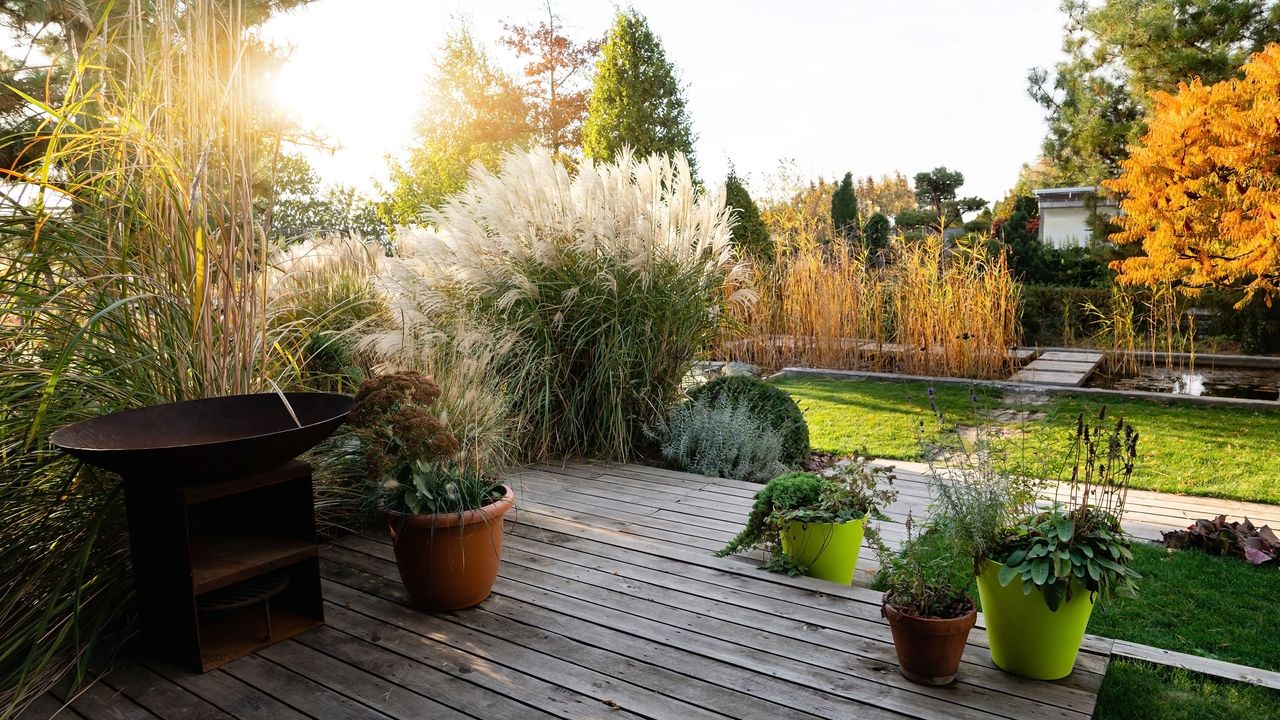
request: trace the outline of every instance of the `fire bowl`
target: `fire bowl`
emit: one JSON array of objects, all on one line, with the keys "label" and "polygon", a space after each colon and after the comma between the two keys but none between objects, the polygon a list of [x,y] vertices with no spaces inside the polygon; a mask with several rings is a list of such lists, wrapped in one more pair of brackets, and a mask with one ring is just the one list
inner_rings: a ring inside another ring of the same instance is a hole
[{"label": "fire bowl", "polygon": [[66,426],[51,434],[51,443],[89,464],[132,478],[147,478],[179,483],[246,476],[277,468],[322,441],[344,422],[353,402],[350,396],[332,393],[283,393],[267,393],[219,397],[151,406],[112,413]]}]

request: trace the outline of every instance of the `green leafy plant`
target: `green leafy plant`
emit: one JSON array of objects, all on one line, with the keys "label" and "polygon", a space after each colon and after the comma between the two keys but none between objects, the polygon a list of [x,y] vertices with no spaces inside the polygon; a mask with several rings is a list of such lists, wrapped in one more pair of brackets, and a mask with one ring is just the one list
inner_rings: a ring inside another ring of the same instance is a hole
[{"label": "green leafy plant", "polygon": [[907,615],[924,618],[954,618],[964,615],[975,607],[969,595],[975,581],[968,558],[957,552],[944,534],[933,531],[926,525],[921,532],[915,532],[915,520],[909,515],[905,524],[907,537],[898,550],[880,556],[880,568],[872,586],[886,592],[884,601]]},{"label": "green leafy plant", "polygon": [[803,413],[794,399],[785,391],[750,375],[723,376],[688,392],[691,401],[714,400],[720,397],[728,397],[745,404],[758,418],[761,424],[780,434],[783,443],[781,461],[790,465],[798,465],[808,460],[811,451],[808,426]]},{"label": "green leafy plant", "polygon": [[758,416],[747,401],[727,394],[712,396],[705,394],[674,407],[664,421],[650,431],[650,435],[659,442],[663,458],[677,468],[704,475],[731,478],[753,482],[762,482],[787,470],[781,463],[782,441],[779,431]]},{"label": "green leafy plant", "polygon": [[470,468],[456,463],[459,441],[431,411],[430,407],[442,393],[434,381],[414,371],[404,371],[370,379],[361,384],[349,420],[365,450],[366,464],[378,504],[386,509],[413,514],[435,514],[458,513],[482,507],[503,496],[502,486]]},{"label": "green leafy plant", "polygon": [[[771,480],[757,493],[746,524],[741,532],[715,555],[721,557],[762,547],[771,558],[762,566],[768,570],[796,575],[808,569],[788,558],[781,548],[781,534],[791,522],[814,523],[840,523],[869,517],[881,520],[888,519],[881,509],[896,500],[897,492],[893,488],[894,477],[891,468],[873,465],[865,456],[853,456],[821,474],[802,472],[787,473]],[[880,547],[882,543],[877,528],[868,523],[865,535],[873,545]]]},{"label": "green leafy plant", "polygon": [[1014,526],[991,558],[1003,564],[998,579],[1003,586],[1020,579],[1025,594],[1038,588],[1052,611],[1082,589],[1096,596],[1099,603],[1109,602],[1117,593],[1131,594],[1136,592],[1135,580],[1141,576],[1128,565],[1133,556],[1129,538],[1121,526],[1129,479],[1134,469],[1139,434],[1121,418],[1109,425],[1104,407],[1095,421],[1087,422],[1080,414],[1068,458],[1071,472],[1066,503],[1056,502],[1051,509],[1028,516]]}]

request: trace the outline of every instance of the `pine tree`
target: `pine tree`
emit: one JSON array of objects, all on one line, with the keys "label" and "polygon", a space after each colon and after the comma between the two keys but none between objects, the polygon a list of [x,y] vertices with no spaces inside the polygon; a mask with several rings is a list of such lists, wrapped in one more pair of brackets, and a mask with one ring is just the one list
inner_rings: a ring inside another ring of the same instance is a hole
[{"label": "pine tree", "polygon": [[832,224],[835,230],[847,240],[855,239],[859,233],[859,224],[857,200],[853,187],[852,173],[846,172],[842,180],[833,194],[831,201],[831,210]]},{"label": "pine tree", "polygon": [[1154,107],[1151,92],[1175,92],[1179,84],[1197,78],[1208,84],[1235,77],[1249,55],[1280,39],[1280,1],[1266,0],[1063,0],[1062,7],[1067,19],[1063,50],[1066,58],[1051,70],[1036,68],[1029,73],[1029,95],[1045,109],[1048,126],[1044,152],[1063,176],[1062,184],[1087,185],[1114,176],[1128,153],[1128,147],[1142,137],[1145,121]]},{"label": "pine tree", "polygon": [[757,260],[771,262],[774,256],[773,243],[761,218],[760,211],[731,165],[725,184],[726,206],[735,210],[736,223],[732,231],[732,239],[735,246],[743,253]]},{"label": "pine tree", "polygon": [[667,59],[661,42],[654,34],[643,16],[633,9],[619,12],[602,49],[583,133],[583,153],[592,160],[612,161],[624,147],[629,147],[638,155],[683,153],[694,168],[693,145],[695,139],[686,105],[686,101],[673,64]]}]

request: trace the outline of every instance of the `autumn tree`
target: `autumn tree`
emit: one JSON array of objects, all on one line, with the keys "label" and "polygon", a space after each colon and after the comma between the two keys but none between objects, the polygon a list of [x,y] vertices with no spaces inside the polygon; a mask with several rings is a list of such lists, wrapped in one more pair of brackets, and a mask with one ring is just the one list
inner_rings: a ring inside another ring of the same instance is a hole
[{"label": "autumn tree", "polygon": [[1121,195],[1121,231],[1111,236],[1117,243],[1141,243],[1142,254],[1113,263],[1121,283],[1151,285],[1169,282],[1192,295],[1204,288],[1232,288],[1244,291],[1243,305],[1260,292],[1269,299],[1280,291],[1280,45],[1271,45],[1243,66],[1243,78],[1208,84],[1196,80],[1180,85],[1176,93],[1157,92],[1151,97],[1155,108],[1147,132],[1124,163],[1121,176],[1105,185]]},{"label": "autumn tree", "polygon": [[830,221],[829,202],[835,185],[820,178],[796,190],[789,196],[774,199],[764,205],[761,216],[778,252],[832,242],[835,233]]},{"label": "autumn tree", "polygon": [[1144,131],[1143,118],[1152,109],[1151,92],[1176,90],[1179,84],[1198,77],[1208,84],[1234,77],[1247,56],[1280,39],[1280,2],[1269,0],[1064,0],[1061,7],[1067,18],[1063,48],[1066,58],[1051,71],[1037,68],[1029,73],[1029,95],[1045,109],[1049,129],[1043,147],[1046,155],[1064,176],[1063,185],[1091,185],[1114,175],[1127,154],[1127,146],[1138,139]]},{"label": "autumn tree", "polygon": [[773,244],[761,216],[760,210],[731,164],[725,184],[725,205],[734,210],[735,224],[732,230],[732,241],[743,253],[758,260],[771,261],[774,255]]},{"label": "autumn tree", "polygon": [[496,66],[464,23],[446,35],[440,51],[423,116],[414,129],[415,141],[404,160],[388,159],[391,188],[383,191],[391,219],[398,224],[420,223],[424,209],[437,206],[466,184],[468,168],[477,161],[495,170],[503,152],[529,143],[528,110],[521,87],[515,80]]},{"label": "autumn tree", "polygon": [[900,172],[895,172],[893,176],[883,175],[877,178],[870,176],[856,180],[854,190],[861,210],[868,213],[879,213],[891,217],[904,210],[916,207],[916,197],[907,178]]},{"label": "autumn tree", "polygon": [[590,75],[602,42],[593,38],[578,43],[563,34],[563,24],[549,0],[544,4],[545,16],[536,26],[504,24],[506,34],[501,41],[526,63],[523,69],[534,137],[537,142],[552,149],[557,156],[567,150],[580,151],[582,142],[582,128],[590,95]]},{"label": "autumn tree", "polygon": [[849,240],[856,238],[859,232],[859,220],[857,199],[854,192],[852,173],[846,172],[844,176],[832,194],[831,207],[832,226],[844,239]]},{"label": "autumn tree", "polygon": [[638,155],[683,153],[695,169],[693,146],[695,138],[692,128],[683,89],[659,39],[651,30],[645,18],[633,9],[620,10],[601,50],[583,132],[583,153],[593,160],[612,161],[624,147],[629,147]]}]

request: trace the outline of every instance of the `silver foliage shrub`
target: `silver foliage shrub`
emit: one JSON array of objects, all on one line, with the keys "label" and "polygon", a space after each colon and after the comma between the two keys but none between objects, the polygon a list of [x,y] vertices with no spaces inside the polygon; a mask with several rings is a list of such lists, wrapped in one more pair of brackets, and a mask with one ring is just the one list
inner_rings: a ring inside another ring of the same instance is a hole
[{"label": "silver foliage shrub", "polygon": [[727,395],[712,398],[704,397],[674,407],[662,423],[649,433],[660,443],[663,457],[677,468],[700,474],[756,482],[764,482],[786,471],[786,467],[779,461],[784,447],[780,432],[763,424],[747,403]]}]

